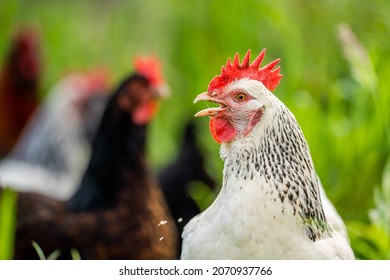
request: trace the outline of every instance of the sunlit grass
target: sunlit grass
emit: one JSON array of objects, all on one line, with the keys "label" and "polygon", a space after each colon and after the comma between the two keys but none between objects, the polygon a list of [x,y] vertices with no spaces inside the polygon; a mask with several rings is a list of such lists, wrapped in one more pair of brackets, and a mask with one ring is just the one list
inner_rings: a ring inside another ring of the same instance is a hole
[{"label": "sunlit grass", "polygon": [[390,259],[390,157],[383,171],[382,184],[374,189],[374,208],[369,211],[369,221],[350,221],[348,224],[350,232],[352,244],[355,250],[357,257],[369,259]]},{"label": "sunlit grass", "polygon": [[0,260],[11,259],[13,255],[14,237],[15,226],[16,212],[17,198],[17,194],[9,189],[0,190]]}]

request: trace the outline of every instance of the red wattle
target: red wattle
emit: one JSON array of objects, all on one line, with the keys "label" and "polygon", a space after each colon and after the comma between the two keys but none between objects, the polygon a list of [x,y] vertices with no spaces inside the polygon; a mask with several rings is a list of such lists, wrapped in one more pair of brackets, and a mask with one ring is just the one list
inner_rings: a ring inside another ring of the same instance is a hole
[{"label": "red wattle", "polygon": [[153,118],[158,110],[159,106],[159,102],[155,100],[150,100],[150,101],[143,104],[136,108],[132,116],[134,123],[138,125],[144,125],[150,122]]},{"label": "red wattle", "polygon": [[234,127],[230,122],[229,120],[223,117],[215,117],[210,119],[209,127],[211,132],[212,136],[217,143],[228,142],[236,135],[236,131]]}]

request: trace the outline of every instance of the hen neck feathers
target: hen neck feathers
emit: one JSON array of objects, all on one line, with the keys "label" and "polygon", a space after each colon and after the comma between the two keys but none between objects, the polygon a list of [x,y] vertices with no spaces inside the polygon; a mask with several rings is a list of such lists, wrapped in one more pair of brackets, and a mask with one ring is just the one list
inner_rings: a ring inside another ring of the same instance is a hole
[{"label": "hen neck feathers", "polygon": [[[294,216],[303,223],[306,234],[312,241],[322,239],[323,235],[330,235],[330,229],[325,218],[321,202],[317,177],[306,141],[302,131],[292,113],[275,97],[271,101],[272,106],[248,136],[233,142],[221,144],[220,154],[224,162],[223,187],[221,191],[239,186],[228,186],[234,182],[246,181],[262,190],[264,196],[268,196],[272,203],[281,205],[281,215],[287,215]],[[234,181],[227,179],[234,177]]]}]

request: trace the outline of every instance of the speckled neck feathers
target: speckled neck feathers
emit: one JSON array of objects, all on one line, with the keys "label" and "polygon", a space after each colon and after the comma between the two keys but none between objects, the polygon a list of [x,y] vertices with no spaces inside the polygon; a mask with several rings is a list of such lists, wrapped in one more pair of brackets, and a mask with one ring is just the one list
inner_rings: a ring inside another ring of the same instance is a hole
[{"label": "speckled neck feathers", "polygon": [[[284,104],[271,94],[269,94],[274,113],[268,114],[269,118],[259,122],[248,137],[229,143],[222,143],[220,154],[225,163],[223,188],[245,188],[249,184],[240,184],[241,181],[250,182],[248,181],[259,182],[258,188],[262,190],[269,207],[275,207],[280,210],[279,215],[295,216],[298,221],[303,224],[306,235],[313,241],[321,240],[324,235],[330,235],[330,229],[325,218],[321,203],[317,176],[314,169],[308,146],[305,140],[301,129],[292,113],[286,108]],[[228,182],[227,178],[235,178],[234,186]]]}]

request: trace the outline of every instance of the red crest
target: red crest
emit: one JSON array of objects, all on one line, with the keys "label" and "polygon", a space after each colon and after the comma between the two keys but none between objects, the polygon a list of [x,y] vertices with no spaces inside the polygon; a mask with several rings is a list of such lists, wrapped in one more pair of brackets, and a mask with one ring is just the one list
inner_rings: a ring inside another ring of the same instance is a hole
[{"label": "red crest", "polygon": [[232,65],[230,57],[225,66],[222,67],[220,76],[215,76],[211,81],[208,87],[208,91],[211,92],[217,91],[225,87],[232,82],[239,79],[243,78],[247,78],[260,81],[270,90],[275,89],[278,85],[282,76],[279,72],[280,72],[280,65],[276,69],[272,69],[279,63],[280,59],[276,59],[267,65],[259,69],[261,63],[263,60],[265,55],[266,49],[263,49],[256,59],[250,64],[249,62],[250,58],[251,51],[249,49],[240,65],[239,55],[236,53]]},{"label": "red crest", "polygon": [[155,86],[159,86],[163,84],[164,80],[162,72],[162,67],[160,62],[158,58],[154,56],[148,57],[143,57],[137,56],[134,61],[134,63],[135,71],[139,74],[143,75],[144,76],[150,81],[151,85]]}]

